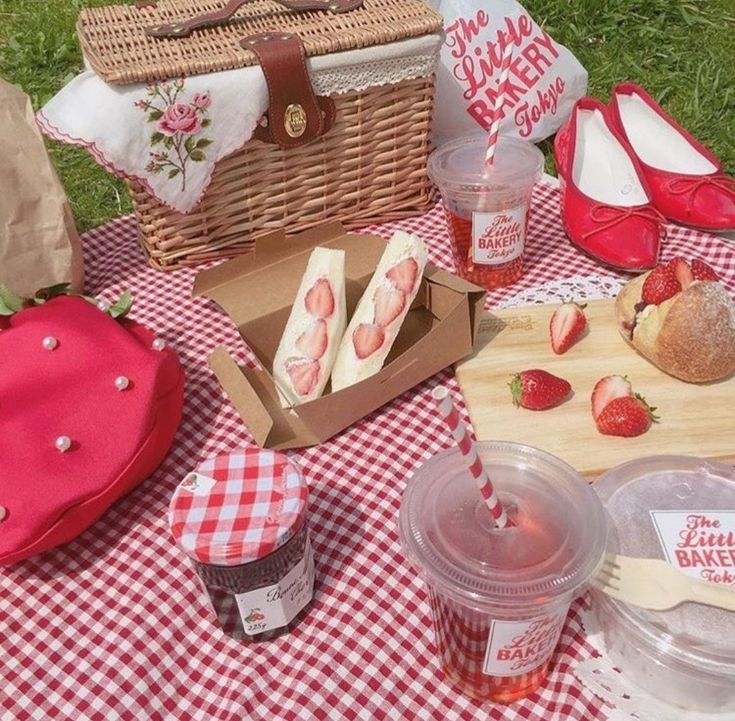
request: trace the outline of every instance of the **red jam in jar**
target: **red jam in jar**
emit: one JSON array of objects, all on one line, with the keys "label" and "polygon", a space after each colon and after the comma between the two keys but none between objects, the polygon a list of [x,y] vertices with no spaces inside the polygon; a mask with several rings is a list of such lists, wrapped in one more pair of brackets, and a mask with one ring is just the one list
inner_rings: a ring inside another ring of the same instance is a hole
[{"label": "red jam in jar", "polygon": [[284,455],[267,450],[248,449],[206,460],[177,487],[170,504],[169,521],[173,538],[191,559],[206,592],[211,606],[222,630],[231,637],[255,642],[267,640],[288,632],[301,620],[313,596],[314,566],[306,516],[308,488],[300,470]]}]

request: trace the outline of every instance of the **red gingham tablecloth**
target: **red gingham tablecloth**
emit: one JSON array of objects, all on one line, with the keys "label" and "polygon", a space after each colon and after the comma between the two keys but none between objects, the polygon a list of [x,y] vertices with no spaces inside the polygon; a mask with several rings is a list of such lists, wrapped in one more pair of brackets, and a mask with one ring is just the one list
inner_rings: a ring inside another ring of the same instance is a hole
[{"label": "red gingham tablecloth", "polygon": [[[418,464],[452,442],[433,408],[429,392],[440,382],[460,397],[454,374],[447,370],[406,393],[324,445],[289,454],[302,465],[310,486],[310,528],[316,563],[316,596],[308,616],[292,634],[261,645],[248,645],[225,637],[214,624],[189,561],[174,545],[166,526],[166,509],[174,486],[204,458],[250,444],[251,438],[206,365],[206,356],[220,342],[245,360],[249,354],[232,325],[212,302],[189,297],[195,270],[161,273],[148,268],[137,247],[135,219],[126,216],[88,233],[84,239],[90,292],[111,299],[130,286],[136,299],[132,316],[154,329],[178,350],[187,374],[185,416],[169,456],[153,476],[107,512],[93,527],[66,546],[0,571],[0,721],[65,719],[112,720],[196,719],[204,721],[346,719],[568,719],[582,721],[607,718],[601,701],[578,683],[571,669],[594,652],[582,635],[578,604],[573,606],[547,683],[529,698],[507,706],[486,706],[457,694],[443,679],[435,658],[430,613],[424,585],[402,556],[397,530],[398,504],[407,478]],[[523,289],[580,274],[613,275],[573,249],[563,235],[557,213],[557,189],[544,183],[537,186],[530,222],[525,277],[513,287],[489,294],[489,306]],[[714,236],[670,226],[664,259],[680,253],[700,255],[724,277],[731,292],[735,289],[734,245]],[[365,229],[386,237],[397,227],[422,235],[437,266],[452,269],[443,211],[437,206],[422,217]],[[109,433],[115,433],[115,418],[109,418]]]}]

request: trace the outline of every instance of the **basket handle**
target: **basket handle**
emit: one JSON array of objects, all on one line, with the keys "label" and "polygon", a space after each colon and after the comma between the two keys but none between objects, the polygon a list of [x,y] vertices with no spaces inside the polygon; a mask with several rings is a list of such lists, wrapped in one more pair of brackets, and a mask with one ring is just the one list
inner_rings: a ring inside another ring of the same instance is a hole
[{"label": "basket handle", "polygon": [[[146,34],[153,37],[162,38],[176,38],[188,36],[193,30],[204,27],[212,27],[226,24],[240,7],[251,0],[229,0],[221,10],[204,14],[170,24],[162,24],[145,28]],[[275,0],[286,8],[298,12],[323,10],[336,14],[348,12],[362,7],[363,0]]]}]

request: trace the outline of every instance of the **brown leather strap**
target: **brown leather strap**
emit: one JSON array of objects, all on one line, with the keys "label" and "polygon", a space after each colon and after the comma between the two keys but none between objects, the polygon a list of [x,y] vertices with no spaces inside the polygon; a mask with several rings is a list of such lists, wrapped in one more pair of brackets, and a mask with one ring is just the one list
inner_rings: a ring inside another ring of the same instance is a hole
[{"label": "brown leather strap", "polygon": [[[229,0],[221,10],[197,16],[171,24],[163,24],[145,28],[145,32],[150,36],[161,38],[182,37],[188,36],[195,29],[226,24],[234,13],[243,5],[253,0]],[[346,12],[362,7],[363,0],[275,0],[280,4],[287,8],[297,12],[315,11],[322,10],[337,14]]]},{"label": "brown leather strap", "polygon": [[303,45],[298,36],[287,33],[264,33],[249,36],[241,41],[241,46],[254,52],[258,59],[266,79],[269,92],[269,106],[266,125],[257,126],[255,137],[266,142],[276,143],[284,149],[305,144],[324,134],[332,126],[335,116],[334,102],[329,98],[315,96],[307,69]]}]

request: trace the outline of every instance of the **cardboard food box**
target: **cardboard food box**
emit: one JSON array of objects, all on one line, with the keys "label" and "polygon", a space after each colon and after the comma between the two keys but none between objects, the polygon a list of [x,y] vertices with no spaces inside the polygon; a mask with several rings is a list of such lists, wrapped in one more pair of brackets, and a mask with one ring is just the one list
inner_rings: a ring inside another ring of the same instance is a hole
[{"label": "cardboard food box", "polygon": [[262,365],[260,369],[239,365],[223,346],[218,346],[209,357],[209,365],[258,444],[271,449],[299,448],[321,443],[417,384],[472,352],[473,344],[483,310],[485,291],[427,263],[422,284],[383,368],[379,373],[332,394],[329,383],[322,397],[291,408],[282,409],[271,373],[273,360],[311,251],[318,246],[345,250],[347,311],[350,318],[387,244],[381,237],[346,233],[340,222],[331,222],[287,238],[284,231],[278,231],[257,239],[255,252],[201,272],[196,278],[193,294],[211,299],[226,311]]}]

